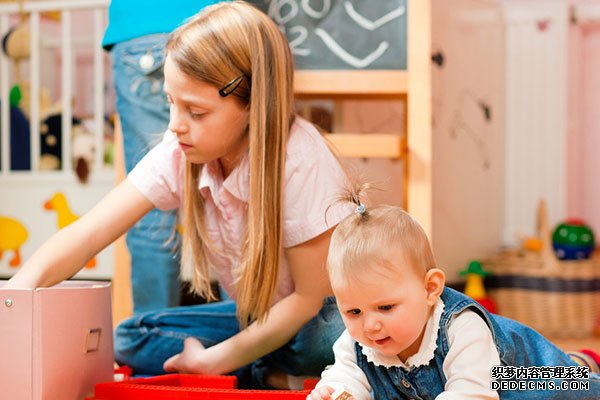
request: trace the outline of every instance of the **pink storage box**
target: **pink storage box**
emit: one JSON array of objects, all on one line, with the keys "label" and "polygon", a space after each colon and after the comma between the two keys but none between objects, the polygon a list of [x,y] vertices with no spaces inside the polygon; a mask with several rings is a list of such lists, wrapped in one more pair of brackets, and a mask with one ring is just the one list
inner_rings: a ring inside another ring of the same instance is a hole
[{"label": "pink storage box", "polygon": [[109,282],[67,281],[50,288],[28,289],[3,289],[5,281],[0,281],[0,389],[2,398],[20,400],[40,400],[45,399],[78,400],[92,394],[95,383],[113,380],[113,346],[111,304],[111,286]]}]

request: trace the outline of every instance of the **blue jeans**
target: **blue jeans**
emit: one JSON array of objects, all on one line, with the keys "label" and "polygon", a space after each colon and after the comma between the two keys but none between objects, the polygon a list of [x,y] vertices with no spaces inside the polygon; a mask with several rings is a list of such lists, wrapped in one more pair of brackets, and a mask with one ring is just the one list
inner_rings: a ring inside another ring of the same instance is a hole
[{"label": "blue jeans", "polygon": [[[163,90],[163,81],[164,48],[167,38],[166,33],[146,36],[116,44],[111,50],[116,97],[116,104],[122,126],[126,169],[128,173],[137,163],[161,138],[168,125],[169,119],[169,109]],[[180,286],[178,278],[180,259],[178,240],[174,228],[176,212],[164,212],[154,209],[143,218],[128,232],[126,241],[131,257],[131,273],[134,313],[139,313],[178,305],[180,297]],[[140,57],[151,55],[153,62],[150,66],[146,64],[144,69],[140,64]]]},{"label": "blue jeans", "polygon": [[[225,340],[239,332],[240,327],[236,318],[236,307],[233,299],[214,303],[165,309],[157,312],[151,312],[135,316],[121,323],[115,330],[115,356],[117,362],[130,366],[135,374],[154,375],[164,374],[163,363],[170,357],[182,351],[184,339],[192,336],[200,340],[205,347],[209,347]],[[276,369],[291,375],[300,376],[306,375],[315,376],[320,375],[325,366],[334,363],[332,346],[344,329],[334,298],[330,297],[324,300],[323,306],[317,316],[312,319],[284,346],[246,366],[232,373],[238,377],[238,387],[243,388],[263,389],[269,388],[265,383],[265,376],[268,371]]]}]

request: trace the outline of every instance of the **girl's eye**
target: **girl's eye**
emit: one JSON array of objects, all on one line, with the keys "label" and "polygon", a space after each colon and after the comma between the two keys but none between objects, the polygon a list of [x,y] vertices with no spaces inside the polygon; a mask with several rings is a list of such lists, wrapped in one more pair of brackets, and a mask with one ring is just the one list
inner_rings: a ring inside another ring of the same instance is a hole
[{"label": "girl's eye", "polygon": [[199,113],[191,111],[189,113],[192,119],[197,119],[201,118],[204,114],[203,113]]},{"label": "girl's eye", "polygon": [[394,305],[385,305],[381,306],[378,306],[379,310],[384,311],[388,311],[392,310],[393,306]]},{"label": "girl's eye", "polygon": [[360,315],[361,311],[362,310],[356,309],[350,309],[352,310],[348,310],[347,313],[353,316],[356,316]]}]

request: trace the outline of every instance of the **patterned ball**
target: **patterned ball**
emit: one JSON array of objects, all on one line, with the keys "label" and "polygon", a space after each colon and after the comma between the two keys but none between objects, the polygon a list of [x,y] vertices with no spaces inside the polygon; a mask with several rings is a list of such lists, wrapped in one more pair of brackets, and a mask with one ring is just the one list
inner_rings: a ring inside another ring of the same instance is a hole
[{"label": "patterned ball", "polygon": [[589,258],[595,246],[595,241],[593,232],[590,227],[586,225],[583,221],[575,219],[570,219],[559,224],[555,229],[552,237],[554,252],[559,259],[570,260],[584,259]]}]

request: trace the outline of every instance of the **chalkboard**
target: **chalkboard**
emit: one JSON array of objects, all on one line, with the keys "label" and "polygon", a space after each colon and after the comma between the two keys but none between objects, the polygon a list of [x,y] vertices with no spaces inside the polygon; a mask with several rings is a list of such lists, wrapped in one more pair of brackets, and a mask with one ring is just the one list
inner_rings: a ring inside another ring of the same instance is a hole
[{"label": "chalkboard", "polygon": [[300,69],[406,69],[407,59],[407,0],[248,0],[270,16],[280,27],[287,37],[295,59],[296,67]]}]

